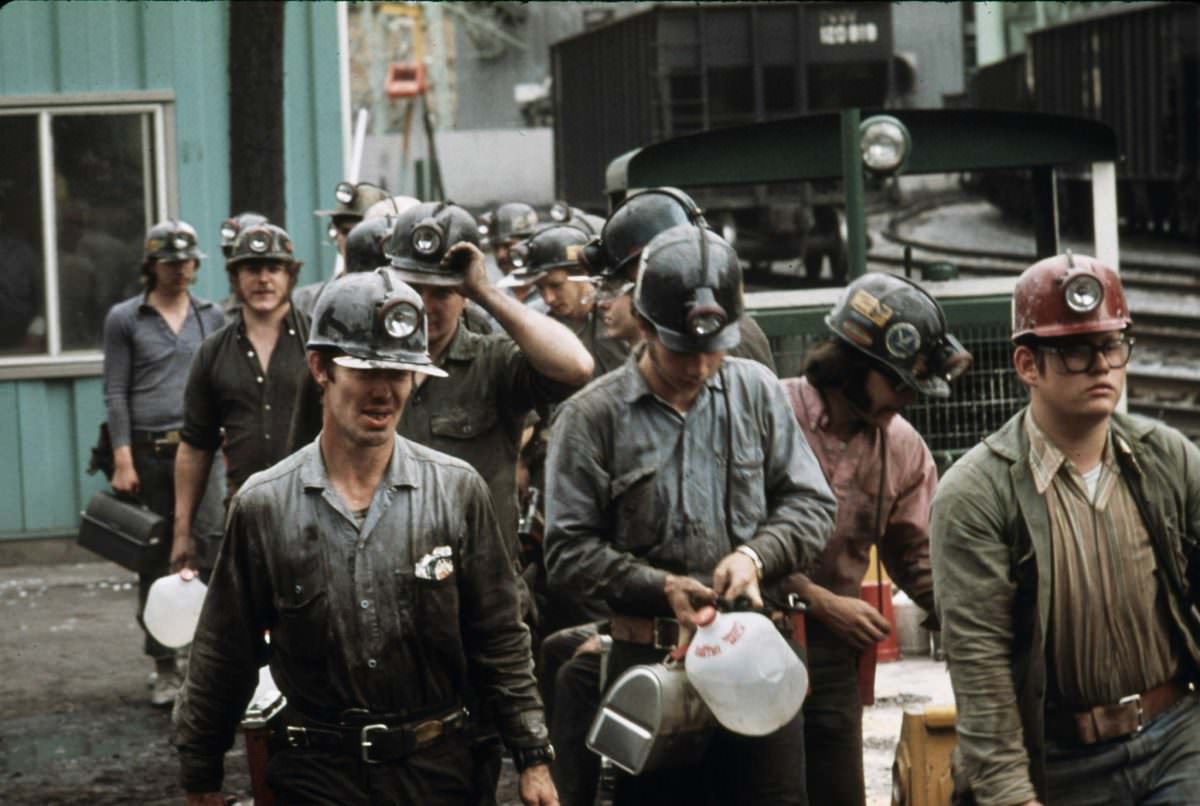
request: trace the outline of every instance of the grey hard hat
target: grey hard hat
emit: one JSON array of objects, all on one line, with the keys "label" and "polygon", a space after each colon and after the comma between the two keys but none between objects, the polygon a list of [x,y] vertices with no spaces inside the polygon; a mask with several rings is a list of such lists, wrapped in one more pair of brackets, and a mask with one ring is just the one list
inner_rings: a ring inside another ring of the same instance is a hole
[{"label": "grey hard hat", "polygon": [[295,257],[293,243],[285,230],[277,225],[266,223],[261,223],[244,228],[236,237],[230,255],[226,261],[226,267],[232,269],[243,263],[252,261],[277,262],[286,264],[293,269],[297,269],[303,264]]},{"label": "grey hard hat", "polygon": [[222,222],[220,230],[222,254],[227,258],[232,254],[232,250],[238,234],[244,229],[257,224],[268,223],[267,217],[253,211],[245,211],[229,218]]},{"label": "grey hard hat", "polygon": [[427,285],[458,286],[465,280],[464,269],[443,265],[442,260],[448,250],[457,243],[464,242],[479,246],[479,235],[476,220],[468,211],[451,202],[426,202],[410,208],[396,218],[390,238],[385,248],[393,267],[405,282]]},{"label": "grey hard hat", "polygon": [[190,259],[201,260],[206,256],[198,250],[196,230],[189,223],[176,219],[168,219],[157,223],[148,230],[144,244],[143,267],[153,262],[175,262]]},{"label": "grey hard hat", "polygon": [[552,270],[564,269],[573,274],[586,274],[586,269],[579,261],[579,254],[590,239],[590,234],[575,226],[563,224],[551,224],[540,229],[528,239],[515,245],[509,255],[514,270],[498,282],[498,287],[514,287],[527,285],[535,282]]},{"label": "grey hard hat", "polygon": [[373,205],[378,202],[389,198],[387,191],[369,182],[354,183],[343,181],[336,186],[334,196],[337,203],[335,209],[320,210],[314,211],[314,216],[329,216],[335,218],[363,218],[366,211]]},{"label": "grey hard hat", "polygon": [[434,365],[428,350],[428,325],[422,297],[401,279],[396,271],[387,267],[379,267],[372,271],[345,274],[327,283],[315,303],[307,348],[311,350],[329,350],[339,353],[332,359],[338,365],[361,370],[395,370],[419,372],[436,377],[446,377],[447,372]]}]

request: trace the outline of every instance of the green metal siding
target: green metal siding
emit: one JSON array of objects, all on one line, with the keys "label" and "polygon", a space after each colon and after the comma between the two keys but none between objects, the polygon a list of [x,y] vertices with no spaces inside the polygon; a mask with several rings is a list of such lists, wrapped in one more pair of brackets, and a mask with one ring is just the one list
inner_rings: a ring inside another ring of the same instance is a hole
[{"label": "green metal siding", "polygon": [[[218,227],[229,214],[229,129],[227,61],[228,3],[210,2],[31,2],[20,0],[0,7],[0,97],[68,95],[86,98],[86,94],[163,90],[174,92],[174,146],[176,186],[167,206],[196,226],[206,255],[195,289],[200,296],[222,300],[229,290],[220,259]],[[0,382],[0,540],[70,535],[77,529],[79,511],[92,494],[105,486],[103,477],[84,474],[98,425],[105,418],[101,379],[92,377]],[[324,206],[341,175],[342,151],[336,5],[332,3],[290,3],[285,14],[285,122],[287,227],[305,264],[300,282],[310,282],[330,272],[335,254],[312,211]]]}]

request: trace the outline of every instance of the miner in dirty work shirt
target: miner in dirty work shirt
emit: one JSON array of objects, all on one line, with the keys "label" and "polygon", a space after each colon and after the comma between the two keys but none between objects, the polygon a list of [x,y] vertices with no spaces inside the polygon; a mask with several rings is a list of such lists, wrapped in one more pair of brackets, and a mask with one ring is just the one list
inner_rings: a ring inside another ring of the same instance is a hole
[{"label": "miner in dirty work shirt", "polygon": [[323,428],[317,441],[246,481],[231,504],[224,541],[194,640],[189,675],[175,716],[183,786],[191,804],[219,803],[224,758],[265,661],[288,704],[283,716],[287,746],[276,752],[267,767],[267,782],[280,802],[373,803],[474,804],[478,796],[463,696],[469,681],[488,700],[495,725],[515,758],[524,803],[548,806],[556,802],[547,765],[552,755],[534,679],[528,631],[519,618],[516,577],[483,480],[466,463],[403,439],[394,432],[418,373],[443,376],[428,355],[422,298],[388,268],[342,277],[320,296],[308,345],[309,367],[324,392]]},{"label": "miner in dirty work shirt", "polygon": [[[553,425],[546,473],[548,478],[546,557],[550,590],[608,604],[613,614],[608,628],[613,641],[605,678],[611,682],[630,665],[658,661],[694,623],[695,607],[720,597],[763,605],[760,589],[796,571],[809,571],[829,537],[837,510],[834,498],[774,376],[758,362],[724,356],[740,342],[739,318],[743,312],[740,269],[733,247],[705,228],[689,222],[661,232],[643,250],[634,300],[644,340],[622,367],[600,378],[563,404]],[[718,728],[701,762],[620,779],[614,803],[708,802],[714,792],[721,803],[806,804],[802,718],[798,714],[779,730],[762,737],[741,737]],[[587,804],[594,793],[595,765],[582,743],[601,696],[597,653],[583,647],[557,671],[551,732],[558,754],[553,770],[563,804]]]}]

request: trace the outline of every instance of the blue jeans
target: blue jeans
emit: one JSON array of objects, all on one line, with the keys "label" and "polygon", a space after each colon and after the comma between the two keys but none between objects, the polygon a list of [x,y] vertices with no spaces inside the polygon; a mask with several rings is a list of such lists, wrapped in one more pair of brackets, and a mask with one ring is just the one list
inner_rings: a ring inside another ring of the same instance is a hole
[{"label": "blue jeans", "polygon": [[1125,804],[1141,806],[1200,806],[1200,694],[1192,692],[1151,722],[1139,734],[1086,747],[1047,740],[1047,806],[1087,806],[1103,804]]}]

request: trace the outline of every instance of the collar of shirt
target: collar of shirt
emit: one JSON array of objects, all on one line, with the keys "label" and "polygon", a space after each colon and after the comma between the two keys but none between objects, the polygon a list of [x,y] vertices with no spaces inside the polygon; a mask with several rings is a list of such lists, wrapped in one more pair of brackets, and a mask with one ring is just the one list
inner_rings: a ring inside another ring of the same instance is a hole
[{"label": "collar of shirt", "polygon": [[[639,364],[641,356],[647,348],[644,341],[631,351],[629,358],[619,371],[627,373],[628,382],[621,385],[620,398],[627,403],[633,403],[646,396],[650,396],[664,403],[652,389],[642,373]],[[722,372],[718,370],[704,383],[708,389],[719,392],[723,389]]]},{"label": "collar of shirt", "polygon": [[[1024,426],[1030,442],[1029,461],[1038,493],[1043,495],[1066,463],[1078,475],[1078,471],[1065,455],[1045,434],[1035,422],[1031,410],[1026,410]],[[1115,473],[1119,472],[1114,459],[1113,442],[1113,435],[1110,427],[1101,461],[1109,470]],[[1127,445],[1121,447],[1127,450]]]},{"label": "collar of shirt", "polygon": [[[204,311],[215,306],[213,302],[197,298],[189,294],[190,308],[196,311]],[[139,313],[144,313],[157,312],[157,309],[148,300],[150,290],[148,289],[142,294],[142,299],[138,307]]]},{"label": "collar of shirt", "polygon": [[478,354],[477,342],[483,337],[478,334],[471,332],[460,318],[450,344],[447,348],[443,361],[471,362]]},{"label": "collar of shirt", "polygon": [[[297,318],[299,312],[293,303],[285,315],[280,321],[280,329],[281,333],[286,330],[288,336],[295,336],[300,330]],[[242,309],[239,306],[236,316],[236,325],[239,336],[245,337],[245,322]],[[306,348],[306,344],[301,346]]]},{"label": "collar of shirt", "polygon": [[[395,434],[392,454],[381,484],[390,488],[403,487],[419,488],[417,476],[407,441]],[[320,445],[320,435],[309,446],[310,450],[303,463],[300,473],[302,485],[307,490],[325,490],[331,488]]]}]

